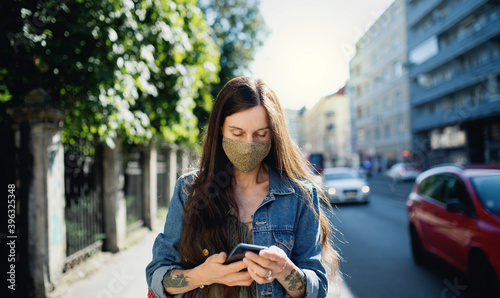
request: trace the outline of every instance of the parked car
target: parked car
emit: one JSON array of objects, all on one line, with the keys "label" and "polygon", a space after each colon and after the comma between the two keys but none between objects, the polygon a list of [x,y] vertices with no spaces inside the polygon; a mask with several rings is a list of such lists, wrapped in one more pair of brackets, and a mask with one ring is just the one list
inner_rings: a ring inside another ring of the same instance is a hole
[{"label": "parked car", "polygon": [[475,167],[465,167],[453,165],[444,165],[433,168],[422,173],[417,177],[407,202],[412,253],[416,264],[423,264],[431,253],[470,275],[474,284],[480,289],[485,289],[485,293],[495,293],[495,297],[500,297],[500,166],[498,169]]},{"label": "parked car", "polygon": [[354,169],[343,167],[337,167],[333,168],[325,168],[323,171],[323,186],[325,187],[325,191],[331,203],[360,202],[368,203],[369,199],[370,188],[367,183]]},{"label": "parked car", "polygon": [[421,173],[421,170],[417,168],[415,164],[409,163],[396,163],[385,173],[386,177],[392,180],[397,182],[400,181],[410,181],[415,180],[417,176]]}]

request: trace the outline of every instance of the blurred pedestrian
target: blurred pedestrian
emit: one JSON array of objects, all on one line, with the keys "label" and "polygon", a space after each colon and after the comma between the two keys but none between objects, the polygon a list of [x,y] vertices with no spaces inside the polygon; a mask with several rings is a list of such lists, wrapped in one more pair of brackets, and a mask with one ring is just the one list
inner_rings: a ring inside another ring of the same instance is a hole
[{"label": "blurred pedestrian", "polygon": [[[329,240],[330,226],[322,207],[326,199],[309,172],[307,163],[289,136],[284,116],[276,95],[262,80],[245,77],[239,77],[228,82],[221,90],[216,99],[208,123],[199,169],[184,175],[178,179],[170,204],[163,232],[158,235],[153,247],[153,259],[146,269],[148,288],[158,297],[167,297],[181,294],[176,297],[260,297],[264,296],[283,297],[287,294],[293,297],[326,297],[328,289],[328,273],[332,273],[337,269],[338,257]],[[246,252],[244,260],[224,265],[228,253],[238,242],[251,243],[268,247],[257,253]]]}]

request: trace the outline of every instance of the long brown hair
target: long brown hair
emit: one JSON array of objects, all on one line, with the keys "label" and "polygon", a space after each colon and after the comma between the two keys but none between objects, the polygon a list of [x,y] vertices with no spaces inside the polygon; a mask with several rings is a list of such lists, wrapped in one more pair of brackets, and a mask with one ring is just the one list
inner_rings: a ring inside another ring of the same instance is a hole
[{"label": "long brown hair", "polygon": [[[238,112],[260,105],[265,108],[272,137],[272,146],[269,154],[264,161],[278,172],[282,178],[287,178],[300,187],[312,206],[312,200],[302,182],[305,178],[317,187],[320,200],[330,206],[321,188],[317,185],[308,169],[308,164],[291,138],[287,129],[283,112],[274,91],[261,80],[247,77],[238,77],[228,82],[220,91],[215,101],[213,109],[210,115],[198,171],[188,193],[189,199],[185,205],[183,228],[179,246],[179,251],[185,268],[192,268],[204,262],[208,256],[203,256],[203,250],[208,249],[211,254],[223,251],[228,252],[232,249],[228,244],[226,232],[227,216],[231,210],[238,215],[238,208],[232,186],[233,173],[231,164],[222,148],[222,136],[220,131],[226,117]],[[321,236],[323,259],[328,271],[332,275],[337,270],[338,262],[338,256],[329,240],[331,227],[329,222],[321,207],[319,217],[321,225]],[[229,287],[222,287],[225,297],[231,296],[233,290]],[[212,287],[204,287],[204,297],[209,295]],[[194,293],[190,293],[190,297],[194,297]]]}]

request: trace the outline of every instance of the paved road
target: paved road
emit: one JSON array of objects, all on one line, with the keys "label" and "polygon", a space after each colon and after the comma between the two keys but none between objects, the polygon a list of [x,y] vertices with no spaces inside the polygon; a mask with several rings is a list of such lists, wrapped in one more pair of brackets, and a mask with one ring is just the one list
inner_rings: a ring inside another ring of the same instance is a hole
[{"label": "paved road", "polygon": [[337,236],[339,245],[344,261],[341,265],[341,269],[346,276],[345,280],[354,297],[426,297],[474,297],[466,280],[461,273],[436,259],[428,267],[420,267],[414,264],[411,254],[407,229],[407,222],[406,199],[412,187],[412,183],[392,183],[385,180],[382,176],[372,177],[369,181],[372,190],[371,201],[368,205],[341,205],[336,207],[335,216],[331,219],[340,232]]}]

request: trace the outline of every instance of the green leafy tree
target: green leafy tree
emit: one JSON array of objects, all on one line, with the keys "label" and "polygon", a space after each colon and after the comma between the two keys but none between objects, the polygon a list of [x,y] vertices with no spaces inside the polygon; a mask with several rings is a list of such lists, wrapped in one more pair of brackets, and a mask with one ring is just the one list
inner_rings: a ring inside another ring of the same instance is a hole
[{"label": "green leafy tree", "polygon": [[245,74],[254,58],[256,50],[260,47],[267,36],[268,31],[263,18],[260,12],[260,0],[200,0],[199,4],[206,16],[208,24],[213,28],[212,35],[220,50],[220,61],[219,82],[213,85],[214,98],[223,85],[236,76],[240,76]]},{"label": "green leafy tree", "polygon": [[26,93],[33,88],[41,87],[47,90],[53,99],[55,105],[70,112],[65,122],[64,141],[71,143],[76,136],[91,139],[97,137],[111,144],[118,133],[131,142],[138,143],[146,141],[156,134],[168,141],[189,144],[196,143],[199,132],[197,128],[198,121],[193,112],[195,107],[204,110],[211,110],[211,84],[218,83],[219,51],[210,34],[210,28],[203,13],[196,4],[196,0],[57,0],[47,1],[9,1],[1,4],[4,17],[0,22],[6,31],[0,45],[1,62],[0,67],[0,101],[18,104]]}]

